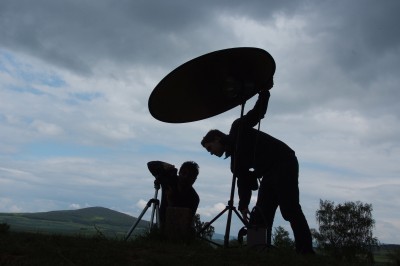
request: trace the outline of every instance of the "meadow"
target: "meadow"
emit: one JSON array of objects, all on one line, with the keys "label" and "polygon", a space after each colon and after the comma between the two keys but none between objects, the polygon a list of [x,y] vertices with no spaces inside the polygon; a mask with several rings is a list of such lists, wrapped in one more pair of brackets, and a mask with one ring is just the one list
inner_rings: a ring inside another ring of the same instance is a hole
[{"label": "meadow", "polygon": [[[189,242],[171,241],[156,232],[148,233],[148,222],[143,221],[128,240],[125,240],[126,232],[137,219],[105,208],[95,207],[73,211],[59,211],[44,213],[20,214],[0,214],[0,265],[122,265],[246,265],[305,265],[309,266],[318,265],[366,265],[362,263],[339,261],[318,251],[316,255],[300,255],[289,249],[261,249],[257,250],[239,245],[237,241],[231,240],[229,247],[219,247],[197,238]],[[374,265],[399,265],[399,251],[398,246],[391,246],[390,248],[377,250],[374,254],[375,261]]]},{"label": "meadow", "polygon": [[37,233],[9,232],[2,232],[0,236],[0,265],[119,265],[254,265],[353,265],[361,265],[339,262],[329,257],[314,255],[309,256],[297,255],[293,251],[283,250],[254,250],[243,247],[214,248],[204,241],[196,240],[190,243],[183,243],[173,242],[157,237],[145,236],[126,241],[122,239],[109,239],[98,233],[90,237],[83,236],[60,235]]}]

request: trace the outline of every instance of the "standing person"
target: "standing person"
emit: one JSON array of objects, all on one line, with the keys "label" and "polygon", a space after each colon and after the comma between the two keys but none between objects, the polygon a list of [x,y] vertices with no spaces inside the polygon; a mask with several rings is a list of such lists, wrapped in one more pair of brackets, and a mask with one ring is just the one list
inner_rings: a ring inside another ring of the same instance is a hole
[{"label": "standing person", "polygon": [[200,200],[199,196],[193,187],[199,173],[199,168],[198,164],[192,161],[187,161],[182,164],[178,172],[174,165],[160,161],[152,161],[147,163],[150,171],[156,178],[156,180],[161,186],[162,191],[160,209],[160,219],[161,227],[164,227],[166,220],[166,211],[168,207],[174,207],[187,208],[191,210],[191,218],[193,219],[196,213]]},{"label": "standing person", "polygon": [[300,205],[299,198],[298,175],[299,167],[295,152],[283,142],[269,135],[254,128],[266,114],[270,94],[269,90],[274,86],[272,78],[269,86],[259,92],[258,100],[252,110],[233,122],[228,135],[216,129],[210,130],[201,141],[202,146],[212,155],[220,157],[225,154],[225,158],[231,157],[231,172],[236,174],[239,198],[239,204],[238,208],[245,220],[249,222],[250,214],[248,208],[252,192],[258,188],[258,178],[262,178],[260,185],[256,207],[261,210],[269,231],[271,231],[276,209],[279,205],[284,220],[289,221],[293,231],[296,245],[296,251],[303,254],[313,254],[311,233],[307,222]]}]

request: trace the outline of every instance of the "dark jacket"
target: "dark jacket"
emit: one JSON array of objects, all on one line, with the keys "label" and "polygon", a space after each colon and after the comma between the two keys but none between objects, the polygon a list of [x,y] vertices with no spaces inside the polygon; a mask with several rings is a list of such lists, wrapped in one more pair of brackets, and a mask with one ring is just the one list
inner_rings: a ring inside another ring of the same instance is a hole
[{"label": "dark jacket", "polygon": [[[160,184],[162,189],[162,194],[160,208],[160,217],[161,222],[164,222],[166,217],[166,207],[176,207],[187,208],[191,209],[192,214],[193,218],[196,213],[200,200],[198,194],[192,186],[182,188],[178,188],[178,182],[177,169],[175,168],[168,170],[168,171],[164,169],[162,161],[152,161],[148,162],[148,166],[149,170]],[[170,196],[169,203],[165,192],[166,189],[171,189],[172,192]]]},{"label": "dark jacket", "polygon": [[[229,148],[232,152],[225,154],[231,157],[231,171],[235,174],[238,179],[239,206],[239,210],[247,208],[251,197],[251,190],[255,190],[258,188],[257,183],[257,178],[263,177],[283,160],[288,156],[294,156],[294,151],[287,145],[283,142],[275,138],[268,134],[254,128],[266,114],[270,95],[269,91],[261,91],[254,107],[245,115],[237,119],[233,122],[228,136],[226,141]],[[251,168],[255,171],[250,171]]]}]

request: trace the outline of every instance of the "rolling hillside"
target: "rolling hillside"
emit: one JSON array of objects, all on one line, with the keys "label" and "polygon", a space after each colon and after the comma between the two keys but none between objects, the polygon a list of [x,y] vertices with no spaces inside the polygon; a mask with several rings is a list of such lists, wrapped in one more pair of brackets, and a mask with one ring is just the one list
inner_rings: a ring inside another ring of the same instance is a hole
[{"label": "rolling hillside", "polygon": [[[135,222],[137,218],[109,209],[101,207],[90,207],[76,210],[65,210],[34,213],[0,213],[0,223],[6,223],[10,225],[11,230],[16,231],[49,233],[64,234],[78,234],[83,235],[98,234],[102,234],[108,237],[123,237]],[[141,232],[148,228],[148,222],[142,220],[135,230],[134,234]]]}]

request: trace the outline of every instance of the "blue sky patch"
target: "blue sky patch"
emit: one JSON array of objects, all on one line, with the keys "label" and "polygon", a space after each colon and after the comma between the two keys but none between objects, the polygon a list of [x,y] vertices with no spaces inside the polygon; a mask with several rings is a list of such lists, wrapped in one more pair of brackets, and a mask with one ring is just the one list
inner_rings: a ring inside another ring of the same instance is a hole
[{"label": "blue sky patch", "polygon": [[26,157],[45,158],[68,157],[99,157],[100,155],[109,153],[108,149],[103,147],[86,146],[70,143],[62,143],[58,141],[42,141],[40,142],[30,143],[25,146],[21,152],[21,154],[25,154],[21,157]]},{"label": "blue sky patch", "polygon": [[58,75],[54,73],[49,72],[49,73],[35,69],[34,67],[28,64],[24,64],[19,62],[17,58],[11,53],[0,49],[0,71],[8,74],[12,77],[29,84],[44,85],[49,86],[54,88],[58,88],[66,86],[66,82]]},{"label": "blue sky patch", "polygon": [[103,95],[102,94],[97,92],[95,93],[73,93],[69,94],[72,98],[77,100],[84,101],[91,101],[95,99],[99,98]]},{"label": "blue sky patch", "polygon": [[28,86],[26,87],[10,86],[7,88],[15,92],[22,93],[30,93],[36,95],[41,95],[45,94],[44,92],[40,91],[41,90]]}]

